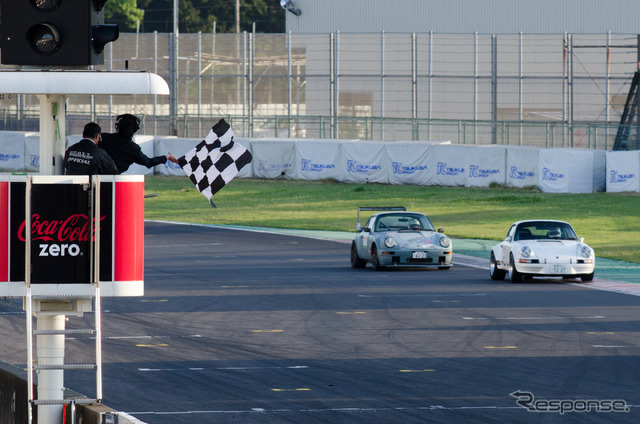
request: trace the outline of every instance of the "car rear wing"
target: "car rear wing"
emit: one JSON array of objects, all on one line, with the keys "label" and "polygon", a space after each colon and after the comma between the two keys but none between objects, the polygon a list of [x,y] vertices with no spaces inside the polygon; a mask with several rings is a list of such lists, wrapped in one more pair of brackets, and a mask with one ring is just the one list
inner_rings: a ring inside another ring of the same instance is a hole
[{"label": "car rear wing", "polygon": [[357,210],[357,225],[356,230],[359,231],[361,230],[360,215],[360,211],[406,211],[406,207],[399,206],[396,206],[392,207],[358,207]]}]

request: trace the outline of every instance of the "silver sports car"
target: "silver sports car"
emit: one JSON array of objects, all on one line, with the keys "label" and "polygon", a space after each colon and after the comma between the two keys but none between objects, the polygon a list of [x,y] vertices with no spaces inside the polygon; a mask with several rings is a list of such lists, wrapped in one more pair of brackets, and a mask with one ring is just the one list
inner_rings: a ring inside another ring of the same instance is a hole
[{"label": "silver sports car", "polygon": [[583,238],[578,238],[574,230],[569,223],[563,221],[549,220],[530,220],[517,222],[512,224],[504,240],[493,247],[490,256],[490,277],[494,280],[502,280],[507,275],[511,282],[518,283],[524,278],[535,276],[560,276],[564,278],[579,278],[583,281],[591,281],[594,275],[595,263],[595,258],[593,249],[583,242]]},{"label": "silver sports car", "polygon": [[[436,231],[426,215],[418,212],[407,212],[405,207],[386,208],[382,207],[360,207],[358,211],[357,234],[352,243],[351,250],[351,265],[355,268],[364,268],[369,261],[377,271],[387,266],[434,267],[441,269],[450,269],[452,259],[452,243],[450,238],[443,234],[443,228]],[[362,210],[385,211],[372,214],[363,228],[360,223],[360,214]]]}]

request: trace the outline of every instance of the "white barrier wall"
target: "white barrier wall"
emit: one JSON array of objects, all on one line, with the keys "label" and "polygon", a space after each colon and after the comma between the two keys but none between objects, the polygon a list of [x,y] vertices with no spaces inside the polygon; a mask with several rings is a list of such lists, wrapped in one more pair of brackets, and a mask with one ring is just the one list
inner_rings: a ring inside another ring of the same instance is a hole
[{"label": "white barrier wall", "polygon": [[[178,158],[182,156],[202,140],[198,140],[189,138],[178,138],[174,136],[161,136],[155,138],[155,156],[170,153]],[[169,161],[164,164],[155,167],[155,172],[162,175],[173,176],[185,176],[184,172],[180,166]]]},{"label": "white barrier wall", "polygon": [[337,164],[337,169],[342,171],[342,176],[341,181],[353,183],[388,183],[389,179],[388,170],[389,161],[385,147],[385,143],[379,142],[361,143],[363,142],[345,142],[340,144],[341,150]]},{"label": "white barrier wall", "polygon": [[2,147],[0,150],[0,169],[11,171],[16,171],[24,169],[25,165],[25,132],[18,132],[8,131],[2,133]]},{"label": "white barrier wall", "polygon": [[[253,156],[252,164],[242,169],[238,177],[279,178],[310,180],[333,179],[344,182],[484,187],[494,183],[517,187],[538,186],[542,191],[558,193],[588,193],[598,191],[640,191],[640,151],[610,152],[567,148],[545,149],[522,146],[483,146],[450,144],[446,142],[386,142],[343,140],[301,139],[236,139],[249,149]],[[37,171],[39,167],[39,133],[25,132],[0,132],[0,171]],[[142,135],[135,138],[148,157],[170,153],[179,158],[202,140],[197,138],[155,137]],[[152,174],[183,176],[185,172],[176,164],[168,162],[151,169],[133,164],[126,174]],[[81,135],[71,135],[66,138],[68,146],[78,141]]]},{"label": "white barrier wall", "polygon": [[251,165],[244,168],[251,168],[255,177],[260,178],[276,178],[283,177],[292,178],[295,162],[295,142],[255,140],[248,144],[242,144],[246,147],[249,148],[253,156]]},{"label": "white barrier wall", "polygon": [[640,151],[616,151],[616,152],[606,152],[606,192],[623,192],[625,191],[640,192]]},{"label": "white barrier wall", "polygon": [[433,144],[429,143],[411,142],[395,142],[393,143],[386,143],[385,147],[388,160],[388,182],[391,184],[404,184],[429,185],[433,166],[430,159],[432,152],[432,148]]},{"label": "white barrier wall", "polygon": [[295,165],[292,171],[292,175],[287,175],[288,177],[301,180],[311,180],[334,179],[341,181],[344,177],[344,171],[338,168],[341,150],[341,143],[337,141],[330,141],[322,143],[311,141],[297,141],[295,144]]},{"label": "white barrier wall", "polygon": [[506,172],[506,152],[507,150],[505,146],[466,146],[464,151],[465,169],[465,186],[470,187],[486,187],[494,183],[502,185],[506,183],[505,170]]},{"label": "white barrier wall", "polygon": [[39,138],[40,140],[39,132],[26,132],[25,135],[25,170],[30,171],[39,171],[40,166],[39,161],[40,157],[39,146]]},{"label": "white barrier wall", "polygon": [[429,163],[428,164],[430,171],[430,185],[455,186],[464,186],[466,179],[465,171],[466,167],[465,151],[468,146],[455,145],[433,145]]},{"label": "white barrier wall", "polygon": [[539,148],[524,146],[509,146],[506,152],[506,184],[509,186],[522,188],[525,187],[538,186],[539,179],[538,176]]},{"label": "white barrier wall", "polygon": [[605,190],[604,176],[606,163],[605,152],[599,151],[579,149],[557,148],[555,149],[541,149],[539,155],[539,182],[538,186],[543,192],[566,193],[589,193]]}]

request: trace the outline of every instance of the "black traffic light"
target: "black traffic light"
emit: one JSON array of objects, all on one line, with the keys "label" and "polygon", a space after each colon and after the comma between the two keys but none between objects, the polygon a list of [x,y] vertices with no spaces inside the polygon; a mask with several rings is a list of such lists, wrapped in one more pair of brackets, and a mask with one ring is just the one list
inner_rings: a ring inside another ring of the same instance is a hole
[{"label": "black traffic light", "polygon": [[118,25],[104,25],[103,7],[107,0],[0,0],[1,38],[0,63],[5,64],[43,66],[86,66],[104,63],[103,50],[106,44],[117,39],[119,35]]}]

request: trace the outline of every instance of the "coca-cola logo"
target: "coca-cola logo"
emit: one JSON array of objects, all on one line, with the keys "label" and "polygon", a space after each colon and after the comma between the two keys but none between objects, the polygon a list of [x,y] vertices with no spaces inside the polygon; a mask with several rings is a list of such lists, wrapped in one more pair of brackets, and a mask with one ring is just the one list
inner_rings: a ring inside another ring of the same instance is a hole
[{"label": "coca-cola logo", "polygon": [[[84,214],[73,214],[65,219],[59,220],[53,220],[41,219],[40,214],[34,213],[31,220],[31,240],[35,241],[56,242],[60,243],[67,242],[71,243],[76,242],[85,242],[89,240],[89,217]],[[26,241],[26,235],[25,231],[26,223],[26,219],[18,228],[17,236],[20,241]],[[95,225],[93,228],[92,241],[95,241]],[[107,216],[101,216],[100,221],[102,222]]]}]

